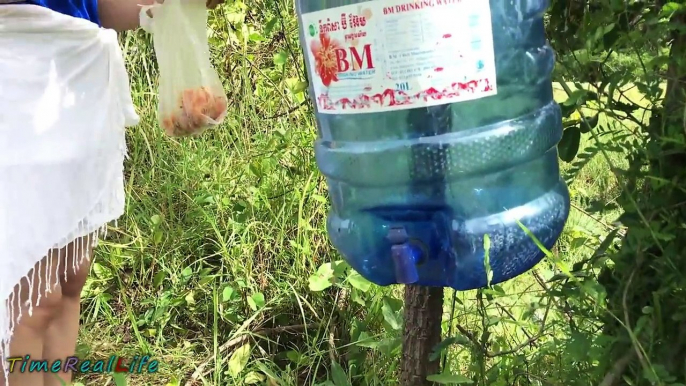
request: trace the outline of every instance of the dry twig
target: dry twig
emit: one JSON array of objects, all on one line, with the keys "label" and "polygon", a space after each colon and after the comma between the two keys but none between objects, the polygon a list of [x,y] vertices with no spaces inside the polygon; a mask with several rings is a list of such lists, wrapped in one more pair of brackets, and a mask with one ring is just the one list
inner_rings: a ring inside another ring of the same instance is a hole
[{"label": "dry twig", "polygon": [[456,328],[471,341],[474,346],[481,350],[483,355],[488,358],[493,358],[514,353],[522,349],[535,343],[543,334],[545,332],[547,319],[552,303],[551,300],[546,307],[545,313],[539,330],[536,334],[526,341],[511,349],[494,352],[487,351],[479,342],[474,335],[457,323]]},{"label": "dry twig", "polygon": [[[223,353],[237,346],[241,346],[250,339],[251,336],[256,335],[269,336],[286,332],[293,333],[299,333],[309,328],[314,329],[319,328],[317,323],[309,325],[303,324],[300,325],[284,326],[269,328],[261,328],[254,331],[249,334],[245,334],[231,339],[223,344],[218,349],[218,353]],[[211,369],[205,370],[205,369],[215,358],[214,354],[213,354],[200,364],[196,369],[185,386],[193,386],[200,377],[205,376],[211,372]]]}]

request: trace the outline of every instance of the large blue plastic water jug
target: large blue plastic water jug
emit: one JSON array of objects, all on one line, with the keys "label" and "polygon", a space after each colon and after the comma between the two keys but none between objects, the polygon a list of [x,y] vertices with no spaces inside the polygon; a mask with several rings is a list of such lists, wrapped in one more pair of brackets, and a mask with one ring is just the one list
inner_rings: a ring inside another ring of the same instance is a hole
[{"label": "large blue plastic water jug", "polygon": [[543,15],[548,6],[548,0],[298,0],[300,32],[310,83],[309,93],[315,105],[319,137],[315,145],[318,168],[327,178],[332,208],[326,225],[330,239],[349,264],[367,279],[382,286],[397,283],[451,287],[460,291],[488,285],[487,265],[492,273],[490,284],[502,282],[530,270],[545,255],[520,225],[529,231],[547,248],[551,248],[560,236],[570,211],[568,187],[560,177],[557,146],[562,136],[561,112],[553,99],[551,75],[555,56],[545,37]]}]

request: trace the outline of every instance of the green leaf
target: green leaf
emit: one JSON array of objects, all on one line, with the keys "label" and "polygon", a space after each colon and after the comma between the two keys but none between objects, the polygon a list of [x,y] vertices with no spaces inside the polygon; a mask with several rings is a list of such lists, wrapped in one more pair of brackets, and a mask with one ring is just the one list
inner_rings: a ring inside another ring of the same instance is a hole
[{"label": "green leaf", "polygon": [[599,114],[596,114],[596,115],[590,118],[587,117],[585,121],[583,119],[581,122],[580,132],[583,133],[588,133],[598,125],[599,119]]},{"label": "green leaf", "polygon": [[446,372],[445,373],[430,375],[427,378],[428,381],[435,382],[441,384],[470,384],[474,382],[470,379],[461,375],[455,374],[451,374]]},{"label": "green leaf", "polygon": [[153,286],[156,287],[160,286],[163,282],[166,277],[166,272],[164,271],[159,271],[153,278]]},{"label": "green leaf", "polygon": [[265,35],[267,35],[271,34],[275,26],[279,19],[277,17],[273,17],[266,23],[265,28]]},{"label": "green leaf", "polygon": [[599,246],[594,252],[593,257],[598,257],[602,256],[606,254],[608,248],[611,246],[619,232],[619,228],[615,228],[608,234]]},{"label": "green leaf", "polygon": [[664,5],[663,6],[661,10],[661,17],[663,17],[670,16],[676,12],[677,12],[682,9],[683,5],[680,4],[676,2],[669,2]]},{"label": "green leaf", "polygon": [[565,103],[558,103],[559,108],[560,107],[563,119],[564,118],[568,118],[576,111],[576,107],[575,105],[567,106],[563,104]]},{"label": "green leaf", "polygon": [[322,291],[328,288],[333,284],[334,274],[334,270],[330,262],[322,265],[318,268],[317,272],[309,278],[309,289],[314,292]]},{"label": "green leaf", "polygon": [[347,279],[352,286],[357,289],[363,292],[367,292],[371,287],[371,283],[355,270],[350,270],[350,272]]},{"label": "green leaf", "polygon": [[298,365],[301,361],[302,355],[298,352],[293,350],[289,350],[291,351],[286,352],[286,357],[290,360],[295,364]]},{"label": "green leaf", "polygon": [[333,361],[331,370],[332,372],[332,380],[335,386],[351,386],[350,382],[344,370],[337,362]]},{"label": "green leaf", "polygon": [[247,343],[239,348],[234,352],[229,360],[228,365],[228,371],[229,375],[233,378],[237,378],[247,365],[250,356],[251,348],[250,343]]},{"label": "green leaf", "polygon": [[464,345],[470,343],[469,339],[461,335],[455,335],[457,336],[450,337],[445,339],[434,347],[429,359],[430,361],[434,361],[438,359],[443,351],[447,349],[450,345],[457,344]]},{"label": "green leaf", "polygon": [[402,327],[402,323],[398,315],[393,309],[387,299],[384,299],[382,308],[382,312],[384,319],[390,326],[394,330],[398,330]]},{"label": "green leaf", "polygon": [[377,343],[378,342],[365,331],[361,331],[353,344],[360,347],[372,348],[376,347]]},{"label": "green leaf", "polygon": [[257,292],[252,295],[252,296],[248,298],[248,303],[251,309],[254,311],[261,308],[265,305],[265,298],[263,293]]},{"label": "green leaf", "polygon": [[579,149],[581,138],[581,132],[578,126],[574,126],[569,128],[564,131],[563,136],[558,146],[559,158],[564,161],[569,163],[573,161],[577,154]]},{"label": "green leaf", "polygon": [[364,297],[362,296],[362,292],[354,288],[351,292],[351,297],[354,302],[364,307],[366,306],[366,301]]},{"label": "green leaf", "polygon": [[258,33],[251,33],[249,36],[249,40],[255,42],[259,42],[267,40],[260,34]]},{"label": "green leaf", "polygon": [[155,230],[152,234],[152,243],[156,245],[159,245],[162,241],[163,236],[164,238],[164,234],[161,229],[155,229]]},{"label": "green leaf", "polygon": [[332,285],[330,278],[319,276],[321,275],[314,275],[309,278],[309,289],[314,292],[322,291],[328,288]]},{"label": "green leaf", "polygon": [[198,286],[202,286],[211,282],[214,280],[214,276],[207,274],[202,274],[202,275],[198,283]]},{"label": "green leaf", "polygon": [[565,106],[573,106],[578,104],[580,100],[583,100],[583,97],[588,93],[587,90],[582,89],[579,89],[575,90],[569,95],[567,100],[562,104]]},{"label": "green leaf", "polygon": [[648,62],[647,67],[654,71],[655,70],[668,65],[671,59],[670,59],[669,55],[660,55],[653,58]]},{"label": "green leaf", "polygon": [[227,286],[223,289],[222,294],[222,301],[225,302],[232,300],[233,297],[235,293],[235,291],[231,286]]},{"label": "green leaf", "polygon": [[272,386],[278,386],[282,383],[279,382],[280,377],[273,371],[262,363],[262,362],[257,361],[259,362],[255,362],[255,366],[263,373],[269,378],[270,382],[269,384]]},{"label": "green leaf", "polygon": [[258,163],[254,162],[249,165],[249,169],[252,174],[259,178],[263,176],[261,165]]},{"label": "green leaf", "polygon": [[392,338],[386,338],[379,342],[377,349],[383,356],[388,357],[394,357],[398,355],[402,344],[402,337],[394,337]]},{"label": "green leaf", "polygon": [[335,277],[342,277],[342,276],[350,266],[343,260],[339,260],[331,263],[330,263],[332,267],[334,274]]},{"label": "green leaf", "polygon": [[609,23],[603,27],[603,33],[606,34],[607,34],[612,31],[615,27],[615,23]]},{"label": "green leaf", "polygon": [[265,377],[261,374],[253,371],[248,373],[244,379],[243,383],[250,385],[254,384],[258,384],[265,381]]},{"label": "green leaf", "polygon": [[276,66],[281,66],[285,65],[287,60],[287,56],[285,52],[282,51],[275,54],[274,53],[273,61]]},{"label": "green leaf", "polygon": [[99,263],[95,262],[93,264],[93,271],[98,279],[104,279],[108,278],[112,276],[112,271],[111,273],[110,269]]},{"label": "green leaf", "polygon": [[586,49],[580,49],[572,52],[572,58],[573,56],[577,62],[581,65],[585,65],[595,60],[594,56]]},{"label": "green leaf", "polygon": [[295,83],[291,90],[294,94],[298,94],[306,90],[308,86],[308,82],[298,81],[300,82]]},{"label": "green leaf", "polygon": [[112,377],[116,386],[127,386],[127,382],[126,377],[124,374],[125,373],[113,373]]},{"label": "green leaf", "polygon": [[328,202],[326,198],[326,197],[317,194],[313,194],[312,196],[311,194],[311,198],[318,202],[326,204]]},{"label": "green leaf", "polygon": [[[168,386],[180,386],[181,384],[181,383],[180,379],[175,376],[173,376],[170,381],[165,385]],[[74,386],[76,386],[75,384]]]},{"label": "green leaf", "polygon": [[194,305],[195,303],[194,293],[191,289],[186,295],[184,299],[188,305]]}]

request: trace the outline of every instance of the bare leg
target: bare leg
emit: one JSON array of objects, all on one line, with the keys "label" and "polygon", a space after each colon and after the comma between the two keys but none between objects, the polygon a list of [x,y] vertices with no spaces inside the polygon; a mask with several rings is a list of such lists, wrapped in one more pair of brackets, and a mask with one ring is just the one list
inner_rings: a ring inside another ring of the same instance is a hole
[{"label": "bare leg", "polygon": [[[80,296],[89,272],[91,247],[88,241],[91,238],[85,238],[67,247],[59,265],[66,268],[66,278],[62,268],[59,276],[62,299],[62,307],[54,317],[47,328],[42,355],[51,363],[55,360],[65,361],[69,356],[74,356],[78,337],[80,316]],[[72,380],[72,372],[60,372],[56,374],[45,374],[44,386],[61,386],[63,382],[70,384]],[[74,270],[75,263],[82,263],[77,266],[76,273]],[[88,257],[82,259],[82,255]]]},{"label": "bare leg", "polygon": [[[31,360],[42,360],[46,331],[51,321],[60,309],[62,302],[61,290],[57,276],[53,273],[48,275],[48,268],[56,269],[57,261],[57,254],[50,254],[32,269],[27,276],[16,286],[12,297],[15,317],[21,312],[21,317],[16,326],[10,343],[9,356],[11,358],[30,356]],[[44,372],[29,372],[30,360],[21,372],[23,361],[15,361],[13,369],[10,362],[9,386],[16,386],[28,385],[35,386],[43,386]],[[50,285],[54,288],[52,292],[45,291],[48,278],[50,278]],[[4,371],[0,371],[0,384],[4,385]],[[30,306],[26,303],[31,299]]]}]

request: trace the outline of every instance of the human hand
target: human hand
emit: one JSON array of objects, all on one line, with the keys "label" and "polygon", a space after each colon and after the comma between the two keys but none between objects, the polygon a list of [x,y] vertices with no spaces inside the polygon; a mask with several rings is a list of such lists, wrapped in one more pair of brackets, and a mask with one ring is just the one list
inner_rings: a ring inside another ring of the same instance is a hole
[{"label": "human hand", "polygon": [[[206,0],[206,7],[209,9],[214,9],[219,5],[225,3],[225,0]],[[163,4],[165,0],[153,0],[153,3]],[[147,12],[148,16],[152,18],[153,16],[152,11],[150,8]]]},{"label": "human hand", "polygon": [[219,5],[224,3],[226,1],[224,0],[206,0],[206,5],[208,9],[214,9]]}]

